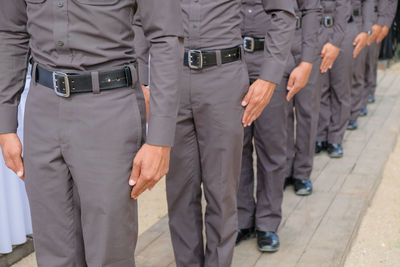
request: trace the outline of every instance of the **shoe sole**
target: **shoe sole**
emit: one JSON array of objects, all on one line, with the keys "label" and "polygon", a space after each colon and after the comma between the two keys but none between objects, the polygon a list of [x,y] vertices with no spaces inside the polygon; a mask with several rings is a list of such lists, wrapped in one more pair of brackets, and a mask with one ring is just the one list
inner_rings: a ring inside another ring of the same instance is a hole
[{"label": "shoe sole", "polygon": [[312,194],[312,191],[308,191],[303,189],[299,189],[301,190],[295,191],[295,193],[296,195],[301,196],[308,196]]},{"label": "shoe sole", "polygon": [[341,158],[343,157],[343,155],[332,154],[328,154],[329,157],[332,158],[336,158],[334,159]]},{"label": "shoe sole", "polygon": [[269,247],[264,247],[260,248],[260,247],[258,248],[260,252],[264,252],[271,253],[277,252],[279,249],[279,247],[275,248]]},{"label": "shoe sole", "polygon": [[236,246],[240,244],[241,242],[246,241],[248,240],[256,237],[256,233],[254,232],[252,233],[250,233],[244,236],[239,242],[235,243]]},{"label": "shoe sole", "polygon": [[352,131],[357,130],[357,127],[352,128],[354,127],[348,127],[347,130]]}]

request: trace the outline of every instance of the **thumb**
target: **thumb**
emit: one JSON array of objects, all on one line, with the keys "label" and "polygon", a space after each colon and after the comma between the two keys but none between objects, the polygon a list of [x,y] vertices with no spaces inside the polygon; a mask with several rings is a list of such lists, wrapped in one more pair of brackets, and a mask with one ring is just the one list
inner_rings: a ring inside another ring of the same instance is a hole
[{"label": "thumb", "polygon": [[294,74],[293,76],[293,73],[292,73],[289,78],[287,85],[287,88],[290,92],[291,88],[292,90],[295,83],[296,78]]},{"label": "thumb", "polygon": [[325,57],[325,56],[327,49],[325,45],[322,49],[321,53],[321,57]]},{"label": "thumb", "polygon": [[13,158],[13,162],[15,167],[16,173],[19,178],[24,179],[24,168],[22,159],[19,155],[18,157]]},{"label": "thumb", "polygon": [[130,186],[134,186],[135,185],[137,181],[139,176],[140,176],[141,166],[141,162],[139,161],[137,162],[136,163],[134,159],[131,175],[129,179],[129,184]]},{"label": "thumb", "polygon": [[247,106],[247,105],[249,102],[253,93],[253,90],[251,85],[247,93],[244,97],[241,104],[243,107]]}]

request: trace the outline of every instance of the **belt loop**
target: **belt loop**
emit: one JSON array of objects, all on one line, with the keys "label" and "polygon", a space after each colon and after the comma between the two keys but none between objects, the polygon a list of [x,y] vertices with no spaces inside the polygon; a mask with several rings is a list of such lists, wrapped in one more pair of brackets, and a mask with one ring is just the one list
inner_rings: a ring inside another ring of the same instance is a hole
[{"label": "belt loop", "polygon": [[219,67],[222,63],[222,59],[221,50],[217,50],[216,53],[216,62]]},{"label": "belt loop", "polygon": [[137,65],[135,66],[133,63],[128,65],[129,68],[131,73],[131,77],[132,81],[131,88],[136,88],[136,83],[138,80]]},{"label": "belt loop", "polygon": [[92,88],[94,94],[98,94],[100,93],[99,74],[97,71],[93,71],[92,73],[91,71]]},{"label": "belt loop", "polygon": [[32,80],[34,85],[36,86],[37,84],[37,65],[39,65],[35,62],[37,61],[33,61],[33,63],[31,71],[31,80]]}]

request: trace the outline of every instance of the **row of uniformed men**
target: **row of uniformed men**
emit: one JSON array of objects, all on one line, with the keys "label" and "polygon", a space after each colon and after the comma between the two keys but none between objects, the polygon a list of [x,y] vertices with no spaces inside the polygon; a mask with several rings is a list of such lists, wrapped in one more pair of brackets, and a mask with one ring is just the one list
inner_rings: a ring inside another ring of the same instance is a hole
[{"label": "row of uniformed men", "polygon": [[[359,115],[363,115],[368,98],[373,102],[373,92],[376,86],[376,75],[379,44],[386,35],[395,15],[397,1],[356,0],[352,1],[293,1],[296,20],[295,33],[291,42],[286,36],[278,38],[282,33],[272,31],[270,25],[273,19],[272,13],[265,13],[265,2],[243,0],[241,11],[242,19],[241,31],[243,39],[244,59],[248,69],[251,94],[260,78],[278,84],[268,105],[254,123],[245,124],[240,181],[237,196],[238,222],[236,244],[256,235],[259,251],[274,252],[279,249],[279,239],[276,233],[282,218],[281,207],[284,187],[293,184],[296,195],[305,196],[312,194],[311,174],[314,154],[326,150],[331,158],[343,157],[342,141],[346,128],[352,130],[357,128],[356,120]],[[229,227],[232,231],[234,223],[225,215],[229,210],[234,217],[235,200],[232,194],[238,175],[238,153],[233,153],[239,138],[233,140],[232,126],[225,124],[233,119],[228,107],[221,110],[222,104],[240,83],[233,78],[238,76],[235,72],[231,74],[210,68],[218,63],[208,65],[207,51],[214,39],[205,32],[196,35],[196,18],[189,15],[183,4],[184,19],[189,25],[185,47],[187,51],[185,62],[189,68],[184,70],[183,78],[187,76],[177,127],[177,133],[170,172],[167,179],[167,193],[169,200],[170,229],[178,265],[189,266],[190,261],[183,252],[185,248],[208,261],[221,245],[213,242],[216,235],[219,240],[233,239],[234,235],[223,230]],[[215,250],[207,250],[205,255],[197,246],[202,229],[201,225],[189,224],[191,220],[201,222],[201,212],[187,203],[177,201],[187,195],[200,206],[200,186],[203,182],[207,202],[206,229],[210,223],[213,230],[223,227],[214,233],[207,232],[207,248],[215,246]],[[265,51],[279,52],[284,57],[285,43],[291,43],[289,56],[283,69],[272,58],[279,55],[272,55]],[[224,116],[215,111],[204,117],[204,109],[197,110],[197,101],[211,109],[220,109]],[[257,178],[253,171],[253,140],[257,155]],[[232,244],[225,244],[227,258],[225,262],[230,261]],[[193,150],[197,152],[200,165],[193,165]],[[204,130],[202,126],[204,119],[210,122]],[[255,177],[257,180],[257,192],[254,200]],[[183,178],[192,180],[182,185]],[[197,98],[198,90],[205,96]],[[226,88],[230,92],[216,93]],[[215,179],[221,182],[220,186],[215,185]],[[201,76],[207,76],[198,80],[201,84],[194,82]],[[214,99],[212,103],[207,99],[211,95]],[[206,137],[201,143],[202,131]],[[219,211],[219,220],[213,212]],[[227,132],[221,132],[222,124]],[[221,164],[227,169],[221,171]],[[142,68],[147,68],[144,60]],[[219,193],[221,200],[215,198]],[[219,153],[221,146],[226,147]],[[224,124],[218,119],[225,120]]]},{"label": "row of uniformed men", "polygon": [[[315,140],[327,142],[330,155],[340,154],[340,143],[348,120],[352,61],[365,45],[368,31],[372,30],[371,41],[379,34],[380,26],[387,25],[397,0],[366,1],[270,0],[133,0],[104,1],[98,0],[15,0],[3,4],[0,13],[0,143],[7,166],[25,179],[32,211],[35,247],[39,266],[135,266],[133,254],[137,238],[137,218],[136,199],[144,190],[152,188],[167,171],[167,196],[170,228],[177,266],[231,266],[235,242],[251,237],[256,229],[259,250],[275,251],[280,247],[276,232],[281,220],[281,205],[285,177],[291,177],[298,194],[305,195],[311,192],[310,177]],[[16,134],[16,112],[29,56],[33,63],[32,84],[26,107],[24,158],[22,163],[20,142]],[[258,154],[257,201],[253,199],[252,137]],[[144,145],[145,100],[138,83],[151,86],[151,94],[144,89],[144,96],[149,95],[149,126],[146,141]],[[202,185],[207,203],[205,218],[206,236],[203,240]],[[321,102],[320,135],[315,139],[320,101]],[[296,111],[297,137],[294,143],[293,105]],[[138,53],[139,71],[137,76],[134,52]],[[377,5],[377,21],[372,21],[374,5]]]}]

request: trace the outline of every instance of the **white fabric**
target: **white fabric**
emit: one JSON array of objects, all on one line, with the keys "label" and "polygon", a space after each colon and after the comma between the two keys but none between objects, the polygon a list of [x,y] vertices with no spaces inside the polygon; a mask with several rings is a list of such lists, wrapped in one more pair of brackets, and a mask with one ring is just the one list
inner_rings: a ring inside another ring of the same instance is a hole
[{"label": "white fabric", "polygon": [[[15,174],[6,167],[1,152],[0,154],[0,254],[10,253],[12,250],[12,245],[22,244],[26,242],[26,236],[32,233],[31,219],[28,200],[27,197],[24,184]],[[26,97],[29,90],[30,77],[28,76],[24,92],[22,95],[19,110],[18,119],[19,123],[18,134],[20,137],[22,143],[23,121],[23,117],[25,106]]]}]

